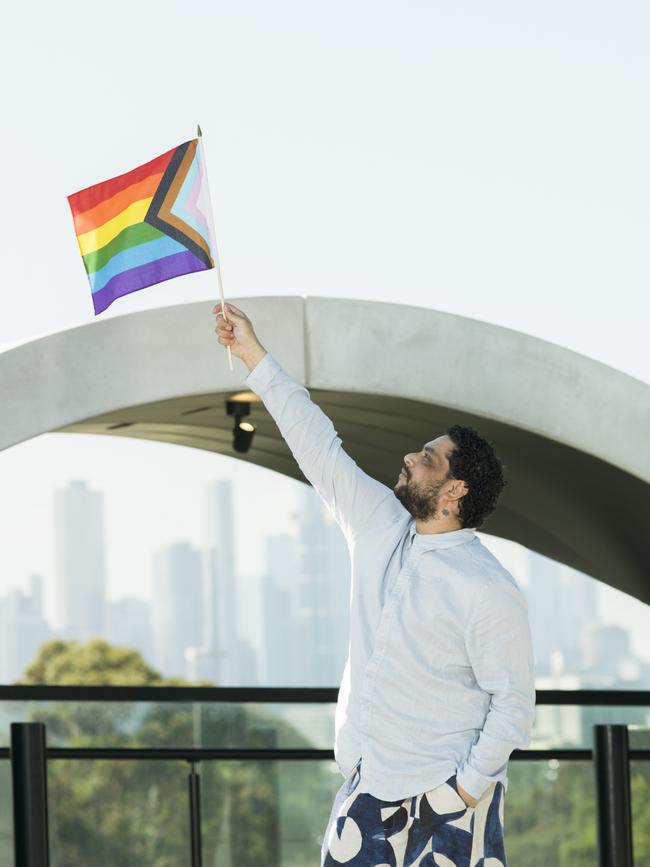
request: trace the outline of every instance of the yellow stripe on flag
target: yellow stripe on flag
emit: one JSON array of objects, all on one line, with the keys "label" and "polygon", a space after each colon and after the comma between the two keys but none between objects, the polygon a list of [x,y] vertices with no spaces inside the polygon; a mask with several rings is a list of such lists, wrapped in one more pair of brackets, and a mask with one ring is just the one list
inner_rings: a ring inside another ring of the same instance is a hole
[{"label": "yellow stripe on flag", "polygon": [[101,248],[110,242],[122,231],[129,226],[142,222],[149,208],[153,197],[150,197],[134,202],[116,216],[97,228],[82,234],[78,236],[78,242],[82,256]]}]

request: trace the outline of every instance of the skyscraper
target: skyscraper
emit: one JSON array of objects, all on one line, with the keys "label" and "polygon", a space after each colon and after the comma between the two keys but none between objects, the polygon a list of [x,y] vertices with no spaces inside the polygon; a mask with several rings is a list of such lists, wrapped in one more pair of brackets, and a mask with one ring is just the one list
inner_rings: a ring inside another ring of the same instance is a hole
[{"label": "skyscraper", "polygon": [[107,640],[114,645],[121,647],[129,647],[138,650],[147,663],[153,666],[155,657],[151,617],[152,607],[150,602],[134,597],[126,597],[109,602],[107,610]]},{"label": "skyscraper", "polygon": [[598,618],[597,599],[597,582],[591,577],[528,550],[528,584],[526,592],[529,604],[529,615],[538,675],[548,676],[551,672],[551,660],[555,651],[561,650],[564,658],[567,674],[579,671],[581,651],[581,632]]},{"label": "skyscraper", "polygon": [[156,553],[154,560],[154,592],[153,609],[155,665],[165,677],[182,677],[186,676],[185,649],[197,645],[200,634],[203,603],[201,580],[201,553],[187,542],[178,542]]},{"label": "skyscraper", "polygon": [[101,493],[91,490],[84,481],[72,481],[65,490],[55,492],[55,600],[54,623],[56,633],[65,640],[73,639],[83,642],[96,637],[102,637],[105,632],[105,553],[103,497]]},{"label": "skyscraper", "polygon": [[42,591],[42,578],[36,574],[31,576],[31,592],[27,594],[18,589],[12,590],[4,599],[0,599],[0,682],[8,684],[22,677],[26,668],[37,656],[41,644],[48,640],[50,636],[49,627],[43,616]]},{"label": "skyscraper", "polygon": [[345,537],[324,504],[312,487],[304,486],[298,516],[298,538],[299,576],[296,587],[292,590],[297,645],[296,662],[298,666],[296,676],[300,685],[335,686],[339,684],[347,653],[349,633],[350,561]]},{"label": "skyscraper", "polygon": [[645,689],[650,679],[650,665],[634,655],[631,648],[629,630],[618,624],[594,622],[585,626],[581,634],[581,644],[582,656],[581,677],[584,685],[597,688],[626,689]]},{"label": "skyscraper", "polygon": [[266,685],[299,685],[299,657],[296,637],[296,596],[298,588],[298,539],[291,534],[279,534],[265,539],[266,568],[260,584],[260,592],[262,596],[262,626],[264,651],[263,658],[264,666],[262,676]]},{"label": "skyscraper", "polygon": [[204,601],[202,632],[203,665],[202,674],[220,684],[232,684],[240,680],[237,664],[236,650],[237,628],[237,591],[235,578],[234,525],[232,493],[232,483],[228,480],[219,480],[206,489],[203,565],[202,569]]}]

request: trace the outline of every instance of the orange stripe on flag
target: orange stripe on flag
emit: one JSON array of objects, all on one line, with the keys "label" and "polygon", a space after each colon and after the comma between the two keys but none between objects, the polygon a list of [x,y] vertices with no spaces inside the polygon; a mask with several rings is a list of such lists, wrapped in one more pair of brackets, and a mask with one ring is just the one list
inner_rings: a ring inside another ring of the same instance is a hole
[{"label": "orange stripe on flag", "polygon": [[75,233],[80,235],[98,228],[119,214],[133,202],[152,197],[160,182],[163,172],[152,175],[139,182],[128,187],[88,211],[74,215]]}]

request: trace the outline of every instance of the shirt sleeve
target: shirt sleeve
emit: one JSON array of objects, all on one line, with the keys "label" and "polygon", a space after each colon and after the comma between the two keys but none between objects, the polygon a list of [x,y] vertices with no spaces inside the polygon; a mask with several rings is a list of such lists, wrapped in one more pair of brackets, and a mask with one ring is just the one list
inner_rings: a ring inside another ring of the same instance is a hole
[{"label": "shirt sleeve", "polygon": [[405,511],[391,489],[366,474],[345,451],[330,419],[311,399],[306,388],[295,381],[283,370],[275,358],[267,353],[245,379],[249,388],[261,397],[303,473],[324,501],[348,540],[352,541],[371,517],[395,517]]},{"label": "shirt sleeve", "polygon": [[466,642],[469,656],[478,685],[492,696],[484,725],[466,760],[457,771],[457,783],[475,798],[480,798],[490,784],[503,777],[510,754],[516,748],[527,748],[531,742],[530,733],[535,717],[535,689],[534,660],[526,597],[516,586],[500,583],[487,584],[480,594],[470,622]]}]

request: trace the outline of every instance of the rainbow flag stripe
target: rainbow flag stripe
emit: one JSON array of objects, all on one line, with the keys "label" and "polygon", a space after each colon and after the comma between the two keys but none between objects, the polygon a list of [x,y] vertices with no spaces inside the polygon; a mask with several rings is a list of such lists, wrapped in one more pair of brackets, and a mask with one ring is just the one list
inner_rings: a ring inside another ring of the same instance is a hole
[{"label": "rainbow flag stripe", "polygon": [[206,177],[197,138],[175,148],[125,174],[94,185],[68,196],[78,243],[90,284],[95,314],[102,313],[116,298],[181,275],[214,267],[209,219],[210,208]]}]

